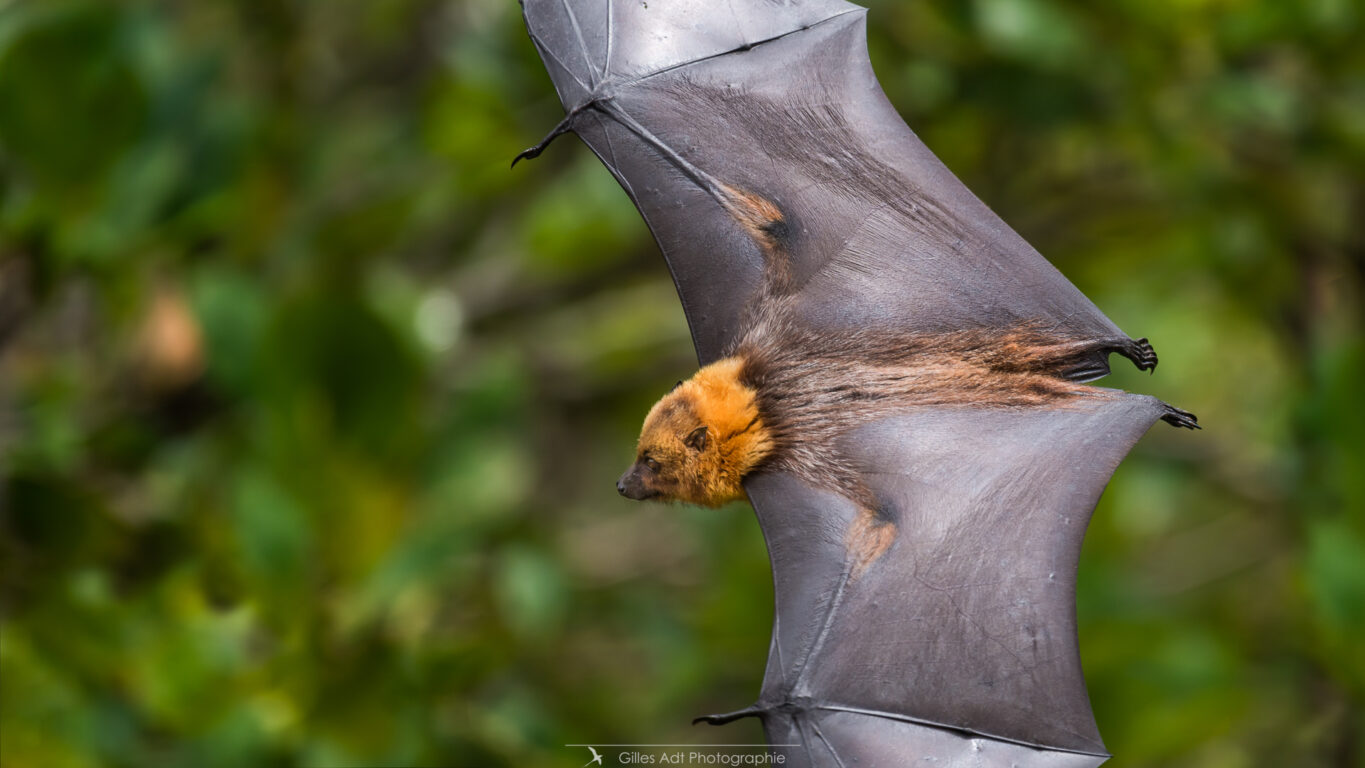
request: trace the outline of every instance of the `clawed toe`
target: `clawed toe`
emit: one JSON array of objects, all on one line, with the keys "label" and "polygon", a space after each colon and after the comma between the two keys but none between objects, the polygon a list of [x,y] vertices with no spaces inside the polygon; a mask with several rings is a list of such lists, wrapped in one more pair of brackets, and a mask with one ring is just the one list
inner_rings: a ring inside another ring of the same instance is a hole
[{"label": "clawed toe", "polygon": [[1167,423],[1177,427],[1181,427],[1191,429],[1202,429],[1197,421],[1197,417],[1193,414],[1169,405],[1165,405],[1165,411],[1161,418]]},{"label": "clawed toe", "polygon": [[1125,356],[1132,360],[1138,369],[1153,372],[1159,360],[1153,348],[1146,338],[1141,339],[1131,340],[1129,348],[1124,351]]}]

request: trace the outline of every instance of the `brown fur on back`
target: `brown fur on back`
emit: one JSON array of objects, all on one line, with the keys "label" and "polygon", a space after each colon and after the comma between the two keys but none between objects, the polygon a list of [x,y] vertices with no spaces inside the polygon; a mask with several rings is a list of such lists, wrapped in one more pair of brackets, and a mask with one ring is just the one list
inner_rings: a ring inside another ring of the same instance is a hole
[{"label": "brown fur on back", "polygon": [[906,408],[976,406],[1009,408],[1046,405],[1100,391],[1037,372],[1044,357],[1067,342],[1026,326],[1005,334],[986,330],[928,334],[869,328],[837,333],[823,333],[789,323],[778,312],[760,316],[736,345],[735,354],[745,361],[742,380],[757,393],[758,408],[774,447],[765,465],[795,473],[814,485],[837,489],[875,512],[877,503],[838,448],[842,437],[857,426]]}]

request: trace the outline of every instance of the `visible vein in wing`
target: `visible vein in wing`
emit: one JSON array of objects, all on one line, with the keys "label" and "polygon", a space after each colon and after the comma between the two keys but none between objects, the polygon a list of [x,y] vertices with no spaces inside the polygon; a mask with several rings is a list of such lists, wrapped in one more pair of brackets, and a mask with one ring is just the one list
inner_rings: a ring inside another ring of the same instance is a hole
[{"label": "visible vein in wing", "polygon": [[797,715],[792,718],[801,734],[801,741],[807,755],[808,763],[811,767],[819,765],[815,760],[812,750],[812,745],[814,741],[809,732],[809,725],[803,717]]},{"label": "visible vein in wing", "polygon": [[531,39],[541,53],[553,61],[579,85],[584,91],[591,91],[592,89],[589,85],[583,82],[581,78],[558,57],[552,49],[543,44],[537,35],[531,33]]},{"label": "visible vein in wing", "polygon": [[604,122],[601,112],[593,111],[593,115],[604,136],[611,159],[609,166],[613,174],[633,200],[636,196],[633,188],[625,174],[615,171],[620,167],[613,142],[611,138],[609,125]]},{"label": "visible vein in wing", "polygon": [[911,574],[915,581],[927,589],[942,595],[948,600],[949,604],[956,612],[958,616],[970,624],[986,638],[991,641],[1012,658],[1023,668],[1027,667],[1023,659],[1011,648],[998,637],[992,634],[972,615],[962,608],[956,597],[948,590],[932,585],[917,574]]},{"label": "visible vein in wing", "polygon": [[614,33],[613,26],[614,6],[612,0],[606,0],[606,47],[601,76],[598,80],[599,83],[605,81],[609,74],[613,50]]},{"label": "visible vein in wing", "polygon": [[578,42],[580,50],[586,65],[586,70],[593,82],[590,90],[595,90],[598,80],[592,76],[595,68],[591,60],[587,45],[580,26],[572,7],[568,0],[561,0],[561,4],[566,12],[570,21]]},{"label": "visible vein in wing", "polygon": [[818,723],[812,721],[811,726],[816,735],[825,746],[834,758],[840,768],[846,768],[846,765],[831,742],[825,736]]},{"label": "visible vein in wing", "polygon": [[855,7],[838,13],[807,26],[798,28],[766,39],[735,48],[681,62],[616,83],[620,87],[624,87],[634,85],[670,72],[689,67],[717,58],[737,53],[742,53],[758,47],[833,21],[849,13],[859,13],[866,12],[865,8]]},{"label": "visible vein in wing", "polygon": [[834,712],[843,712],[883,718],[964,734],[983,737],[1002,742],[1016,744],[1041,750],[1088,755],[1098,757],[1109,757],[1108,753],[1046,745],[1019,739],[1002,736],[961,726],[956,726],[903,714],[872,709],[834,704],[820,704],[817,709]]},{"label": "visible vein in wing", "polygon": [[807,682],[811,662],[820,652],[832,627],[851,576],[851,564],[846,564],[841,574],[840,579],[826,609],[826,613],[819,634],[799,664],[797,679],[793,687],[798,696],[806,693],[803,689]]}]

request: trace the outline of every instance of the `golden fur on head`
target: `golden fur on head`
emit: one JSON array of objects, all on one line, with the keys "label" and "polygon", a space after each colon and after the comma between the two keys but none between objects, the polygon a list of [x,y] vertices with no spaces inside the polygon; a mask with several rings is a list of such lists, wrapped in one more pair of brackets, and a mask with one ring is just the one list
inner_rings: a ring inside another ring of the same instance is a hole
[{"label": "golden fur on head", "polygon": [[622,477],[622,492],[633,497],[683,501],[712,507],[745,498],[741,480],[769,456],[773,448],[771,436],[760,418],[754,390],[741,381],[745,361],[733,356],[707,366],[656,403],[646,417],[638,445],[636,464]]}]

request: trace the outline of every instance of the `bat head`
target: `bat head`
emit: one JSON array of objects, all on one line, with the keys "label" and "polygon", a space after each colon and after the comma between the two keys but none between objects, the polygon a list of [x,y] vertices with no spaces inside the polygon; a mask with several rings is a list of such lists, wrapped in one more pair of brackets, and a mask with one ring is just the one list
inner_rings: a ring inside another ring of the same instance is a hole
[{"label": "bat head", "polygon": [[645,420],[637,449],[636,460],[618,481],[618,491],[626,497],[638,500],[651,499],[707,504],[718,475],[718,447],[711,438],[711,428],[698,415],[694,392],[680,384],[653,407]]},{"label": "bat head", "polygon": [[744,497],[742,478],[770,453],[771,446],[758,416],[753,390],[739,380],[743,365],[739,358],[730,358],[705,367],[687,382],[680,382],[651,409],[645,420],[637,448],[636,459],[617,482],[617,491],[628,498],[686,502],[715,507]]}]

